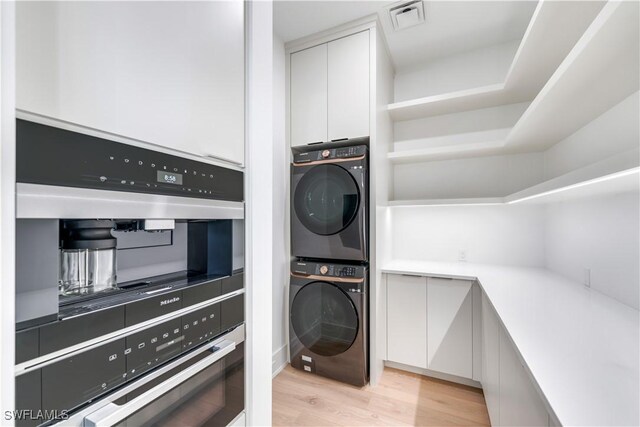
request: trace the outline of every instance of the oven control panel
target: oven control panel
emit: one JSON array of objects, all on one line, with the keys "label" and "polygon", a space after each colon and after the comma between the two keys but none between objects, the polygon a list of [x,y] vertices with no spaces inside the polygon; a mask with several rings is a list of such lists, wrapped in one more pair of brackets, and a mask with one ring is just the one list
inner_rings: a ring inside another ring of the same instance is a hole
[{"label": "oven control panel", "polygon": [[243,201],[243,172],[95,137],[23,120],[17,120],[16,130],[17,150],[17,182],[26,183],[156,194],[231,201]]}]

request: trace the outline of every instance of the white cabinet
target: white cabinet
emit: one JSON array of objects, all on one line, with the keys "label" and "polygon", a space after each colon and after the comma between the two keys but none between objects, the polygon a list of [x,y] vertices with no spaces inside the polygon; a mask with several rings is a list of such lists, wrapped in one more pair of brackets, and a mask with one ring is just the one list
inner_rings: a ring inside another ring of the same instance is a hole
[{"label": "white cabinet", "polygon": [[427,281],[426,277],[398,275],[387,275],[387,360],[422,368],[427,368]]},{"label": "white cabinet", "polygon": [[472,281],[458,280],[428,277],[427,282],[427,333],[428,369],[471,379],[473,375],[473,365],[472,290]]},{"label": "white cabinet", "polygon": [[529,376],[522,365],[513,345],[503,329],[500,333],[499,353],[500,381],[500,408],[499,425],[504,426],[549,426],[549,415],[540,397],[532,384]]},{"label": "white cabinet", "polygon": [[27,112],[202,156],[213,156],[239,163],[244,163],[244,6],[242,2],[19,2],[16,6],[16,44],[17,108]]},{"label": "white cabinet", "polygon": [[327,141],[327,99],[328,95],[327,84],[327,43],[292,54],[290,60],[290,114],[291,120],[290,135],[292,146],[304,145],[309,143]]},{"label": "white cabinet", "polygon": [[492,425],[499,425],[500,415],[500,352],[500,326],[499,321],[487,297],[483,293],[482,298],[482,381],[484,395]]},{"label": "white cabinet", "polygon": [[323,142],[339,139],[369,136],[370,101],[369,30],[351,35],[290,54],[290,109],[290,140],[292,147],[318,142]]},{"label": "white cabinet", "polygon": [[369,104],[370,84],[369,67],[369,30],[333,41],[328,44],[328,140],[332,140],[365,136],[369,135],[369,121],[370,115]]}]

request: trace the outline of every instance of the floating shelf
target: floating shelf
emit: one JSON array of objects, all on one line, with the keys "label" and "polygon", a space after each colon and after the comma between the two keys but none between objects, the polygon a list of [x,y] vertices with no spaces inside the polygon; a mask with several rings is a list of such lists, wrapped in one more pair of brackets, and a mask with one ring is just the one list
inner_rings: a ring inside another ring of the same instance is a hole
[{"label": "floating shelf", "polygon": [[388,109],[391,118],[396,121],[407,120],[526,101],[530,101],[541,88],[602,7],[602,3],[590,2],[550,2],[540,1],[508,71],[505,82],[389,104]]},{"label": "floating shelf", "polygon": [[441,160],[456,159],[460,158],[486,156],[500,153],[505,148],[505,140],[499,140],[495,141],[481,142],[476,143],[452,145],[413,150],[405,150],[388,153],[387,157],[393,163],[412,163],[424,161]]},{"label": "floating shelf", "polygon": [[640,3],[636,2],[608,2],[534,100],[514,127],[507,139],[507,149],[521,151],[544,150],[567,137],[633,93],[640,89],[640,33],[638,19]]},{"label": "floating shelf", "polygon": [[407,207],[417,206],[486,205],[494,205],[524,203],[545,203],[555,201],[634,191],[640,191],[640,150],[635,149],[584,167],[504,197],[474,198],[442,199],[407,200],[390,201],[388,206]]},{"label": "floating shelf", "polygon": [[419,206],[457,206],[472,205],[476,206],[487,205],[499,205],[504,204],[504,198],[500,197],[490,198],[470,198],[448,199],[433,199],[409,200],[389,201],[388,206],[408,207]]},{"label": "floating shelf", "polygon": [[[430,160],[475,157],[497,154],[543,151],[572,134],[632,94],[640,89],[640,31],[637,18],[640,6],[639,2],[608,2],[593,21],[502,142],[490,141],[484,143],[446,146],[394,152],[388,154],[389,159],[395,163],[417,162]],[[528,38],[540,38],[530,27],[510,71],[508,81],[525,81],[526,77],[520,69],[522,61],[527,64],[533,58],[526,47]],[[542,14],[547,15],[550,10],[538,7],[533,22],[540,20]],[[565,12],[572,2],[551,2],[548,7],[564,7]],[[529,90],[536,85],[529,84]]]}]

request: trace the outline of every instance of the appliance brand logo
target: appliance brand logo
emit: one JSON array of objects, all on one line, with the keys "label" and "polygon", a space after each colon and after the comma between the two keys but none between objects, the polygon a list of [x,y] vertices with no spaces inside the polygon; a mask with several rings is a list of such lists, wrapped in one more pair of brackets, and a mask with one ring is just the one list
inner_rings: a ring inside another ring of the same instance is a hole
[{"label": "appliance brand logo", "polygon": [[170,304],[180,301],[180,297],[177,296],[170,299],[163,300],[160,302],[160,306],[164,306]]}]

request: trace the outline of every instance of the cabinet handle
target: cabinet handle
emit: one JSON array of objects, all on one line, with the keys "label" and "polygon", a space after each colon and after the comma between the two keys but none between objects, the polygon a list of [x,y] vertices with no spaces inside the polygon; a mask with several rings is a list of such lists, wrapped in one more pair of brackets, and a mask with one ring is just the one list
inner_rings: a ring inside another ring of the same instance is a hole
[{"label": "cabinet handle", "polygon": [[306,145],[316,145],[321,144],[324,142],[322,141],[318,141],[314,142],[311,142]]},{"label": "cabinet handle", "polygon": [[349,139],[350,138],[339,138],[337,139],[332,139],[331,142],[336,142],[345,141]]},{"label": "cabinet handle", "polygon": [[402,276],[411,277],[425,277],[425,276],[418,274],[403,274],[405,273],[401,274]]}]

